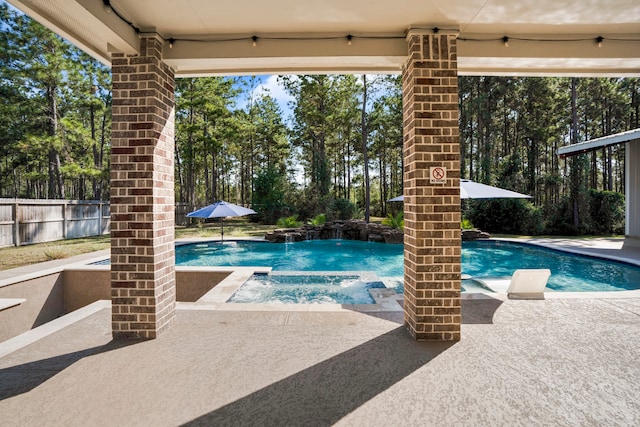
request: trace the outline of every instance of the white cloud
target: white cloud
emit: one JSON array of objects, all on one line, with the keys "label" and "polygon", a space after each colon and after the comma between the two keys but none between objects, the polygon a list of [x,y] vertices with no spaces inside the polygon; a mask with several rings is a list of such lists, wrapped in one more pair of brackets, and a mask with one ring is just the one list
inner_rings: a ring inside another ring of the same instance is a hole
[{"label": "white cloud", "polygon": [[274,98],[279,105],[283,113],[284,120],[288,119],[291,114],[291,107],[287,104],[294,100],[278,82],[277,74],[268,76],[254,89],[253,94],[258,95],[265,93],[270,94],[272,98]]}]

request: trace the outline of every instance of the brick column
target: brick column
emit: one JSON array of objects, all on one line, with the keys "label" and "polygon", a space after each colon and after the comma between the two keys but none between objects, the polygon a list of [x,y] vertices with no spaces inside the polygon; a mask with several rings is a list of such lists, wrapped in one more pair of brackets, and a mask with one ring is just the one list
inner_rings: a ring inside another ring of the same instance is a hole
[{"label": "brick column", "polygon": [[[456,341],[460,339],[461,242],[460,219],[460,164],[456,43],[456,34],[427,34],[411,31],[408,35],[408,58],[403,71],[404,169],[404,209],[405,229],[404,252],[405,261],[404,292],[405,325],[417,340],[446,340]],[[446,182],[442,184],[430,183],[430,167],[446,168]]]},{"label": "brick column", "polygon": [[175,311],[174,198],[174,71],[162,61],[162,39],[155,36],[141,38],[140,55],[112,54],[113,95],[112,116],[111,186],[111,267],[112,329],[114,338],[154,338],[173,319]]}]

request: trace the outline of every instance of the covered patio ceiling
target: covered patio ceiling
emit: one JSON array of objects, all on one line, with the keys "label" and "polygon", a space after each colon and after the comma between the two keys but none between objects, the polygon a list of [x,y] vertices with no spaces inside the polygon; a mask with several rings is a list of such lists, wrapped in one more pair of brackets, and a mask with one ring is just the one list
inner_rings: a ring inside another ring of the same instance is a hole
[{"label": "covered patio ceiling", "polygon": [[451,32],[459,34],[458,55],[459,74],[468,75],[640,76],[640,2],[636,0],[469,0],[325,0],[312,2],[296,0],[216,0],[7,0],[12,4],[106,64],[110,64],[110,52],[137,53],[139,33],[156,33],[165,39],[164,60],[175,69],[177,77],[213,75],[296,73],[399,73],[407,55],[405,36],[409,30]]}]

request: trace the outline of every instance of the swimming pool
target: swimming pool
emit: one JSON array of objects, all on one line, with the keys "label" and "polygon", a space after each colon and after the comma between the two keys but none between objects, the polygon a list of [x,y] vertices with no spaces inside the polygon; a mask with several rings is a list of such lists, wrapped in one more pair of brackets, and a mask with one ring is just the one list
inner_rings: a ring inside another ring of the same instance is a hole
[{"label": "swimming pool", "polygon": [[[176,247],[176,264],[192,266],[270,266],[275,271],[373,271],[380,277],[403,277],[403,245],[345,240],[314,240],[285,244],[246,241],[214,242],[180,245]],[[462,272],[478,279],[511,276],[517,268],[549,268],[552,273],[546,288],[556,291],[612,291],[640,289],[640,268],[623,263],[568,253],[524,244],[490,240],[482,241],[462,242]]]},{"label": "swimming pool", "polygon": [[626,263],[613,261],[596,257],[584,256],[522,243],[499,241],[475,241],[463,244],[462,257],[463,272],[474,277],[499,276],[511,276],[517,268],[549,268],[552,274],[547,284],[547,288],[556,291],[591,292],[630,290],[640,289],[640,268]]},{"label": "swimming pool", "polygon": [[294,243],[272,243],[251,241],[211,242],[176,246],[176,264],[191,266],[270,266],[275,271],[373,271],[379,276],[403,276],[403,249],[401,245],[345,240],[311,240]]}]

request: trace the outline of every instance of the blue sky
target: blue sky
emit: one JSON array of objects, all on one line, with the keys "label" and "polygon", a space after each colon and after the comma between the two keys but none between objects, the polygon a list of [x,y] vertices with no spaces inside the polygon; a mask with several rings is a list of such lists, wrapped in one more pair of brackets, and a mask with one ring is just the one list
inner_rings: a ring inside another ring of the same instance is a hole
[{"label": "blue sky", "polygon": [[[283,87],[278,84],[277,75],[261,75],[256,77],[259,82],[253,91],[254,96],[267,92],[277,101],[283,114],[283,117],[287,122],[291,114],[291,109],[288,103],[294,99],[285,91]],[[237,100],[237,108],[244,108],[249,100],[245,95],[243,98]],[[241,79],[248,81],[252,76],[242,76]]]}]

